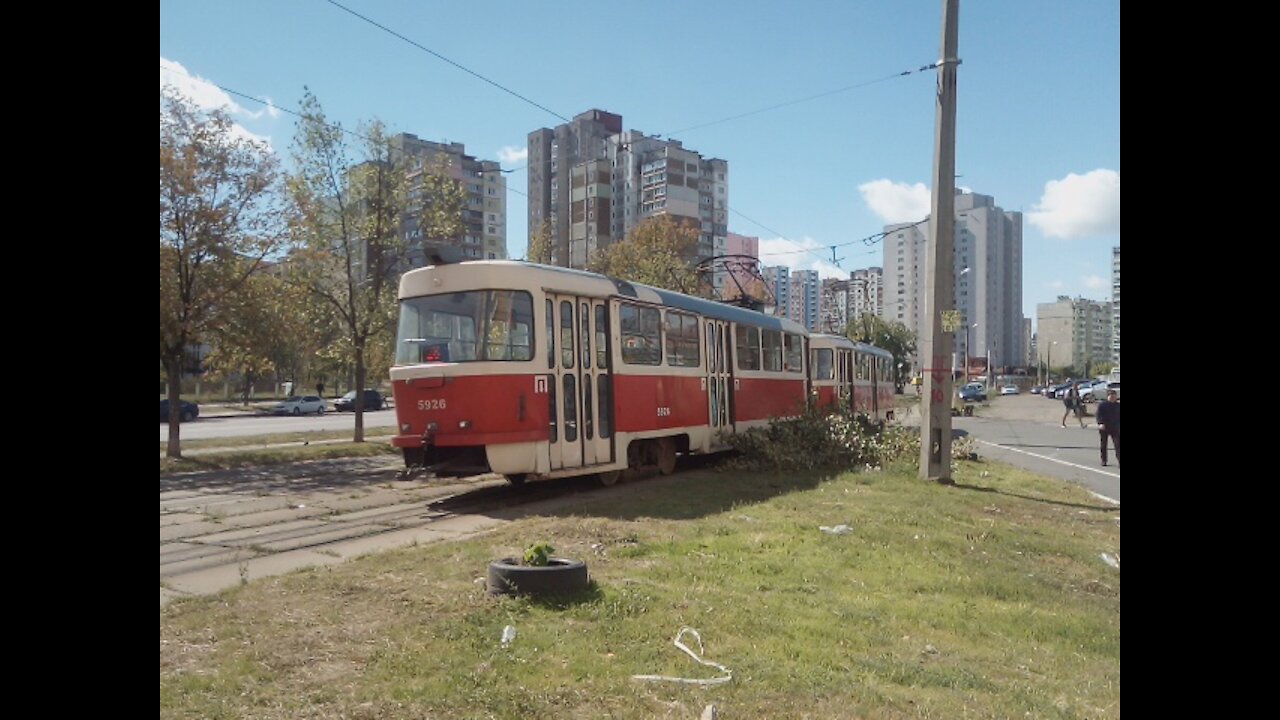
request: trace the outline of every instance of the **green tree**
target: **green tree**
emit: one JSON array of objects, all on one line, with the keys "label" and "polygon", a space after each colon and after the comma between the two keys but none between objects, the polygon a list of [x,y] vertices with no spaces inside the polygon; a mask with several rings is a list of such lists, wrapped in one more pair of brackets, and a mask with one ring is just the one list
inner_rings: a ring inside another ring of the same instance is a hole
[{"label": "green tree", "polygon": [[699,281],[692,262],[700,232],[696,225],[678,221],[666,214],[641,221],[624,241],[613,243],[597,251],[589,263],[589,270],[621,279],[689,294],[699,293]]},{"label": "green tree", "polygon": [[326,316],[320,312],[303,288],[285,281],[282,274],[288,270],[288,264],[276,264],[254,273],[226,310],[224,320],[212,331],[213,349],[208,359],[209,368],[226,377],[239,379],[242,402],[247,404],[252,383],[271,374],[279,378],[302,379],[320,372],[320,354],[331,343],[334,334]]},{"label": "green tree", "polygon": [[[287,183],[297,210],[293,231],[298,246],[290,259],[286,281],[304,290],[321,315],[328,315],[342,330],[342,339],[351,353],[357,398],[367,384],[366,353],[372,339],[385,338],[396,317],[397,276],[407,256],[408,244],[400,232],[402,217],[407,209],[408,167],[393,151],[383,123],[375,120],[360,127],[361,158],[353,159],[343,128],[328,121],[317,98],[307,89],[300,104],[300,116],[293,148],[296,170]],[[355,413],[354,442],[364,440],[363,412]]]},{"label": "green tree", "polygon": [[205,341],[266,257],[280,247],[285,238],[286,218],[277,159],[266,145],[237,135],[227,114],[219,110],[204,112],[175,90],[165,86],[160,97],[160,362],[166,374],[170,410],[167,457],[181,457],[178,415],[183,359],[189,347]]},{"label": "green tree", "polygon": [[549,220],[544,220],[537,230],[531,233],[525,259],[529,262],[543,264],[550,264],[552,259],[552,228]]},{"label": "green tree", "polygon": [[846,329],[846,336],[853,340],[867,343],[887,351],[893,355],[893,369],[895,386],[898,392],[902,391],[910,365],[910,359],[916,352],[916,335],[901,322],[887,320],[869,313],[864,313],[860,320],[850,321]]},{"label": "green tree", "polygon": [[402,209],[408,224],[416,223],[421,235],[421,249],[426,253],[434,245],[453,245],[461,240],[465,226],[463,219],[467,204],[467,189],[458,179],[447,155],[440,154],[426,160],[393,156],[394,166],[398,167],[403,163],[409,166],[406,188],[407,198]]},{"label": "green tree", "polygon": [[[358,399],[368,385],[370,365],[388,369],[393,359],[399,276],[408,265],[411,243],[405,236],[408,227],[417,227],[424,252],[437,243],[453,244],[463,235],[466,190],[446,156],[425,159],[406,156],[395,148],[382,122],[375,120],[360,125],[358,156],[348,147],[345,130],[327,120],[317,98],[309,90],[304,93],[294,147],[295,171],[288,184],[297,209],[293,232],[298,245],[285,274],[286,281],[305,289],[320,319],[326,316],[340,332],[321,354],[330,366],[348,358]],[[364,440],[363,409],[355,417],[354,441]]]}]

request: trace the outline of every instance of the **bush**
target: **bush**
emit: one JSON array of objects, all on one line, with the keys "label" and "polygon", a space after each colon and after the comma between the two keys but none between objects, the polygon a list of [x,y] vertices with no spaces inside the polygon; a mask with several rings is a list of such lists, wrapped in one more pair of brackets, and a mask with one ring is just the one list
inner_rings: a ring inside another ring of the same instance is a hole
[{"label": "bush", "polygon": [[[753,428],[741,433],[720,436],[739,453],[730,463],[742,468],[797,469],[846,469],[858,467],[880,468],[893,461],[918,457],[920,452],[920,428],[895,425],[877,425],[861,414],[854,415],[846,411],[830,413],[810,405],[800,417],[772,420],[767,428]],[[954,438],[952,445],[952,459],[969,459],[976,446],[970,438]]]}]

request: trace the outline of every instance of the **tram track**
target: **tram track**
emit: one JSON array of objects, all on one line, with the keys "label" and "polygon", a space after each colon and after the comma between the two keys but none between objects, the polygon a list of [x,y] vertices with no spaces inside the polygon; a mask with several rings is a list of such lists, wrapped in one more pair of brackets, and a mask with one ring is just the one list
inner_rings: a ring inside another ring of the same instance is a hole
[{"label": "tram track", "polygon": [[303,567],[335,563],[370,552],[472,534],[536,512],[543,503],[556,503],[580,493],[606,491],[591,476],[540,481],[514,487],[496,474],[463,478],[399,478],[399,467],[385,459],[351,458],[246,470],[194,472],[160,479],[160,563],[161,605],[176,597],[212,593],[254,578],[279,574]]}]

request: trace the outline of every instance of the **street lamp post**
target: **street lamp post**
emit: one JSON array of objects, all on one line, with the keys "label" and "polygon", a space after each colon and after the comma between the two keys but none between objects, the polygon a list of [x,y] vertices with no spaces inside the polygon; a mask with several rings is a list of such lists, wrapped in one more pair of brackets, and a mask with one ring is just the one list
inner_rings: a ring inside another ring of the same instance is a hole
[{"label": "street lamp post", "polygon": [[1051,383],[1051,358],[1052,346],[1058,344],[1058,341],[1053,341],[1047,346],[1046,363],[1046,379],[1045,384],[1048,385]]},{"label": "street lamp post", "polygon": [[967,385],[970,381],[969,364],[970,330],[972,328],[976,328],[980,324],[976,322],[971,325],[966,324],[966,337],[963,361],[964,365],[965,384]]}]

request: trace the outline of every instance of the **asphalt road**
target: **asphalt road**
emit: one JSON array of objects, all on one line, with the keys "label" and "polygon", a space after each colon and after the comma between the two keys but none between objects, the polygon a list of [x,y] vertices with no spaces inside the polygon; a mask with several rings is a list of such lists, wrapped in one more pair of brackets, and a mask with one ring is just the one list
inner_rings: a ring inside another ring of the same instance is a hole
[{"label": "asphalt road", "polygon": [[1120,470],[1113,448],[1109,448],[1109,466],[1100,465],[1099,434],[1093,414],[1096,404],[1088,404],[1084,430],[1074,417],[1067,418],[1065,429],[1061,426],[1064,409],[1062,402],[1030,394],[996,397],[976,408],[974,417],[953,417],[953,431],[966,433],[976,441],[979,455],[1002,461],[1042,475],[1080,484],[1118,504],[1120,500]]},{"label": "asphalt road", "polygon": [[[180,438],[186,440],[260,435],[308,431],[320,431],[354,429],[354,412],[328,412],[323,415],[291,416],[247,415],[242,413],[231,415],[218,415],[214,406],[202,406],[200,418],[193,422],[181,423]],[[394,408],[364,413],[364,425],[365,429],[388,427],[394,428],[396,424]],[[159,440],[163,442],[168,440],[168,424],[162,422],[159,426]]]}]

